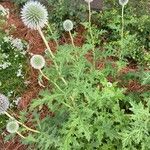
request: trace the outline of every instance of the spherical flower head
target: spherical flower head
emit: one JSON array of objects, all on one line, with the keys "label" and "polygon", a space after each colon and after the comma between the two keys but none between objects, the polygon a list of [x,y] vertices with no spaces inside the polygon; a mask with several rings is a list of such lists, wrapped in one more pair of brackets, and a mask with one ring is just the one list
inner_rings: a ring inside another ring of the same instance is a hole
[{"label": "spherical flower head", "polygon": [[88,3],[90,3],[94,0],[84,0]]},{"label": "spherical flower head", "polygon": [[119,4],[123,6],[125,6],[128,2],[128,0],[119,0]]},{"label": "spherical flower head", "polygon": [[19,125],[17,121],[13,120],[9,122],[8,122],[6,126],[6,130],[10,133],[16,133],[18,130],[19,129]]},{"label": "spherical flower head", "polygon": [[71,31],[73,28],[73,22],[70,20],[68,19],[63,22],[63,26],[66,32],[67,31]]},{"label": "spherical flower head", "polygon": [[37,30],[40,28],[42,28],[47,24],[48,20],[48,14],[47,10],[40,2],[34,1],[30,1],[26,3],[23,7],[21,11],[21,18],[23,22],[27,27],[32,29]]},{"label": "spherical flower head", "polygon": [[30,63],[33,68],[38,69],[39,69],[39,70],[43,68],[45,64],[45,60],[43,56],[41,55],[33,55],[31,59],[30,58]]},{"label": "spherical flower head", "polygon": [[7,110],[9,108],[9,104],[10,104],[8,99],[5,95],[1,94],[0,95],[0,114],[4,114]]}]

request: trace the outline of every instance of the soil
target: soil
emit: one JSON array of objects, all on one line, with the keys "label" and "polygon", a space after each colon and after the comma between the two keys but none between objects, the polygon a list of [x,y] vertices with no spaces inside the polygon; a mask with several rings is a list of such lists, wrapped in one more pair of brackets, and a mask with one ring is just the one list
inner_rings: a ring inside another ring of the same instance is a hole
[{"label": "soil", "polygon": [[[13,24],[16,28],[16,30],[13,30],[9,33],[15,37],[20,38],[25,40],[29,43],[29,47],[28,51],[29,53],[38,54],[43,54],[46,48],[40,36],[36,31],[26,28],[21,21],[20,16],[17,15],[18,11],[18,9],[13,9],[16,8],[11,2],[8,2],[4,1],[6,2],[1,2],[2,5],[10,10],[10,14],[7,25],[6,24],[5,30],[9,30]],[[29,68],[27,79],[28,82],[29,80],[29,84],[26,91],[22,94],[22,98],[20,102],[19,101],[18,109],[20,110],[28,108],[29,105],[32,99],[36,98],[36,97],[41,89],[41,88],[38,83],[37,79],[38,75],[38,72],[30,67]],[[0,150],[25,150],[28,148],[27,147],[19,143],[19,138],[17,137],[10,141],[6,143],[3,142],[2,137],[0,139]],[[126,84],[126,88],[130,91],[135,92],[133,91],[140,92],[145,88],[139,84],[136,80],[131,80]],[[81,27],[77,29],[77,35],[75,38],[75,45],[80,46],[84,43],[84,35],[83,37],[84,31],[85,31],[83,27]],[[123,74],[128,72],[137,71],[137,68],[130,65],[122,70]],[[64,35],[60,40],[59,42],[60,44],[69,43],[71,42],[69,37],[68,35]],[[57,51],[56,50],[56,45],[54,41],[50,41],[49,44],[53,52]],[[44,108],[41,112],[41,116],[42,118],[48,113],[46,107],[44,107]],[[105,66],[104,62],[101,62],[97,65],[99,69],[104,68]],[[93,60],[92,59],[90,54],[86,56],[89,61]],[[110,81],[113,80],[110,76]],[[51,115],[53,114],[48,114]]]}]

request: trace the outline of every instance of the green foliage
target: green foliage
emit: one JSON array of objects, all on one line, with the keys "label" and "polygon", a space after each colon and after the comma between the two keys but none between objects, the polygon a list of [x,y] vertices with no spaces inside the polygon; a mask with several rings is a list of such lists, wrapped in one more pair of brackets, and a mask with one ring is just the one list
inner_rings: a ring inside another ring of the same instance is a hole
[{"label": "green foliage", "polygon": [[148,2],[144,1],[141,1],[137,3],[140,7],[135,7],[133,3],[129,1],[129,3],[125,9],[124,18],[125,23],[125,27],[124,30],[125,30],[123,51],[121,52],[121,49],[119,48],[121,44],[120,40],[121,24],[121,7],[118,3],[118,1],[111,1],[111,2],[107,0],[105,3],[104,11],[99,14],[95,13],[95,20],[99,25],[100,23],[100,30],[104,30],[106,31],[103,37],[104,41],[103,46],[106,46],[106,50],[109,51],[115,55],[118,56],[118,51],[120,54],[120,51],[125,59],[126,58],[135,61],[139,64],[149,64],[150,61],[148,56],[149,54],[150,45],[149,41],[149,34],[150,22],[149,13],[148,9],[144,9],[149,7],[148,6]]},{"label": "green foliage", "polygon": [[17,5],[21,5],[25,4],[25,2],[29,1],[27,0],[12,0],[12,2],[13,2]]},{"label": "green foliage", "polygon": [[[43,72],[50,78],[50,86],[53,87],[50,91],[48,88],[40,92],[39,97],[32,102],[30,110],[34,110],[45,105],[55,114],[52,118],[48,116],[40,122],[40,120],[36,113],[35,114],[38,124],[37,128],[42,132],[38,135],[30,134],[24,143],[33,145],[37,149],[45,150],[50,149],[70,150],[71,149],[101,149],[105,150],[114,149],[138,149],[143,148],[143,150],[149,149],[148,139],[150,130],[149,127],[149,106],[143,104],[143,103],[147,104],[147,101],[139,95],[140,102],[136,102],[135,96],[126,95],[126,90],[120,87],[117,82],[111,83],[107,80],[113,67],[108,64],[101,71],[93,69],[92,64],[87,61],[85,54],[90,51],[93,46],[90,44],[86,44],[81,47],[76,47],[74,48],[70,45],[59,46],[56,54],[55,55],[55,59],[58,64],[64,78],[67,79],[67,85],[63,84],[53,66],[44,68]],[[50,57],[47,54],[47,59]]]},{"label": "green foliage", "polygon": [[[47,0],[47,2],[46,2],[49,8],[49,19],[51,23],[55,23],[55,26],[60,29],[62,30],[62,22],[68,18],[69,18],[69,19],[74,21],[74,24],[80,23],[81,21],[85,20],[86,15],[85,12],[85,7],[82,5],[80,0],[73,1],[69,0],[57,0],[59,1],[53,0]],[[79,4],[80,2],[80,6]]]},{"label": "green foliage", "polygon": [[[25,86],[24,84],[25,76],[26,57],[25,54],[26,54],[25,50],[26,46],[20,39],[15,39],[9,36],[5,35],[4,34],[4,38],[1,38],[0,45],[0,83],[1,83],[0,88],[0,92],[2,92],[4,94],[9,95],[9,93],[14,94],[12,95],[16,96],[21,93],[22,89],[23,90]],[[16,46],[15,48],[15,43],[17,47],[18,45],[18,49]],[[20,50],[19,47],[20,45]]]}]

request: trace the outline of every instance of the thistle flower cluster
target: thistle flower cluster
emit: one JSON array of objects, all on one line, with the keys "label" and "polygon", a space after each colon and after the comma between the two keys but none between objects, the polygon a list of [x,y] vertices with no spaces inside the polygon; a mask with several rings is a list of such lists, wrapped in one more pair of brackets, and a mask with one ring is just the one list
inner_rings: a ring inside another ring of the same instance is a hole
[{"label": "thistle flower cluster", "polygon": [[32,29],[37,30],[40,28],[42,28],[47,24],[48,20],[48,14],[47,10],[40,2],[34,1],[30,1],[28,2],[24,5],[24,6],[21,11],[21,17],[23,22],[27,27]]},{"label": "thistle flower cluster", "polygon": [[33,55],[30,60],[30,63],[33,68],[41,70],[45,65],[45,60],[43,56],[41,55]]},{"label": "thistle flower cluster", "polygon": [[15,120],[11,120],[13,121],[9,121],[6,126],[6,130],[10,133],[16,133],[18,130],[19,129],[19,125],[17,121]]},{"label": "thistle flower cluster", "polygon": [[5,95],[1,94],[0,95],[0,114],[4,114],[7,110],[9,108],[9,104],[10,104],[8,99]]},{"label": "thistle flower cluster", "polygon": [[70,20],[68,19],[63,22],[63,27],[65,31],[71,31],[73,28],[73,22]]},{"label": "thistle flower cluster", "polygon": [[128,0],[119,0],[119,4],[122,6],[125,6],[128,2]]}]

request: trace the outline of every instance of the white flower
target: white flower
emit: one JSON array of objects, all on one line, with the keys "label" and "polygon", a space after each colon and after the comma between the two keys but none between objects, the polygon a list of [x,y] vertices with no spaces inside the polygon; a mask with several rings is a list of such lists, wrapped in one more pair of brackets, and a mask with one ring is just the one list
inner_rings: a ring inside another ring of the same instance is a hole
[{"label": "white flower", "polygon": [[33,55],[31,59],[30,58],[30,63],[33,68],[38,69],[39,69],[39,70],[43,68],[45,64],[45,60],[43,56],[41,55]]},{"label": "white flower", "polygon": [[48,13],[46,8],[40,3],[36,1],[30,1],[28,2],[27,2],[24,6],[21,11],[21,17],[24,24],[29,28],[36,30],[39,28],[43,28],[48,21]]},{"label": "white flower", "polygon": [[63,22],[63,26],[66,31],[71,31],[73,28],[73,22],[70,20],[68,19]]},{"label": "white flower", "polygon": [[17,121],[13,120],[9,122],[8,122],[6,126],[6,130],[10,133],[16,133],[18,130],[19,129],[19,125]]},{"label": "white flower", "polygon": [[119,4],[123,6],[125,6],[128,2],[128,0],[119,0]]},{"label": "white flower", "polygon": [[111,82],[107,82],[107,87],[112,87],[112,83]]},{"label": "white flower", "polygon": [[1,94],[0,95],[0,114],[4,114],[7,110],[9,108],[9,104],[10,104],[8,99],[5,95]]},{"label": "white flower", "polygon": [[94,0],[84,0],[88,3],[90,3]]},{"label": "white flower", "polygon": [[13,46],[14,47],[18,49],[19,50],[23,50],[23,44],[21,40],[22,39],[15,38],[17,39],[13,39],[11,42],[11,43]]}]

